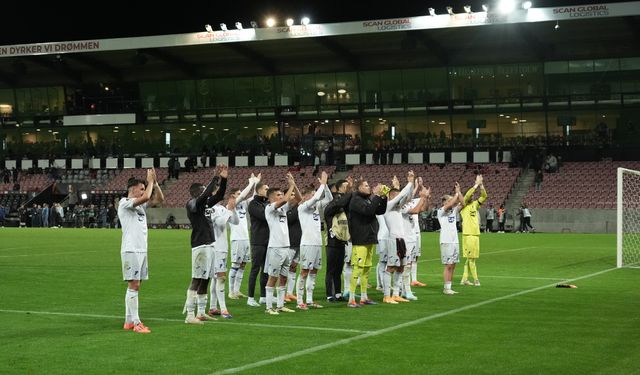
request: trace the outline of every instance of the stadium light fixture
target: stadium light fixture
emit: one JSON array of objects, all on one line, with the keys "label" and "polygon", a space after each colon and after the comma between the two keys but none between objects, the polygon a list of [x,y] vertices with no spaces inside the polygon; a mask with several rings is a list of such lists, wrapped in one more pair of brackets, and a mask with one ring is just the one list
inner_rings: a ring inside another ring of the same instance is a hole
[{"label": "stadium light fixture", "polygon": [[286,21],[286,25],[290,27],[291,26],[294,24],[294,20],[292,18],[288,18]]},{"label": "stadium light fixture", "polygon": [[515,1],[513,0],[500,0],[498,7],[499,11],[504,14],[507,14],[511,12],[515,9]]},{"label": "stadium light fixture", "polygon": [[309,17],[303,17],[301,20],[301,24],[305,26],[307,26],[310,22],[310,21]]},{"label": "stadium light fixture", "polygon": [[428,8],[429,14],[432,16],[436,16],[436,13],[434,8]]},{"label": "stadium light fixture", "polygon": [[319,97],[322,97],[326,95],[327,94],[323,91],[318,91],[317,94]]},{"label": "stadium light fixture", "polygon": [[555,26],[554,27],[555,30],[558,30],[560,28],[559,23],[559,21],[557,21]]},{"label": "stadium light fixture", "polygon": [[453,16],[454,15],[453,10],[454,9],[450,6],[447,6],[446,9],[449,15]]},{"label": "stadium light fixture", "polygon": [[270,18],[267,19],[266,22],[267,27],[271,27],[275,26],[275,19],[270,17]]},{"label": "stadium light fixture", "polygon": [[205,26],[205,30],[209,33],[212,33],[213,31],[213,29],[211,25],[210,24],[206,24]]},{"label": "stadium light fixture", "polygon": [[341,94],[345,94],[347,91],[346,90],[341,88],[342,89],[338,89],[338,93]]},{"label": "stadium light fixture", "polygon": [[524,1],[522,5],[522,8],[526,10],[529,10],[532,6],[532,2],[530,1]]},{"label": "stadium light fixture", "polygon": [[235,25],[236,29],[241,30],[243,29],[243,26],[241,22],[236,22]]},{"label": "stadium light fixture", "polygon": [[221,30],[226,31],[228,31],[228,29],[225,23],[220,23],[220,26]]},{"label": "stadium light fixture", "polygon": [[88,197],[87,193],[83,193],[85,192],[81,193],[81,199],[83,200],[87,200],[88,198]]},{"label": "stadium light fixture", "polygon": [[486,4],[482,4],[482,9],[486,12],[490,11],[489,10],[489,6]]},{"label": "stadium light fixture", "polygon": [[250,24],[252,28],[258,28],[258,25],[256,21],[251,21]]},{"label": "stadium light fixture", "polygon": [[467,14],[471,14],[471,7],[470,5],[466,5],[463,7],[465,11]]}]

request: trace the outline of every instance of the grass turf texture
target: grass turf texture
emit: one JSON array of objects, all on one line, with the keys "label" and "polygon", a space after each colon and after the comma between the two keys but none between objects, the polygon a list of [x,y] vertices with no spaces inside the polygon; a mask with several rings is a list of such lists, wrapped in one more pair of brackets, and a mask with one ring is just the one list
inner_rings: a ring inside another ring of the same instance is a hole
[{"label": "grass turf texture", "polygon": [[[579,289],[556,289],[553,284],[615,268],[615,238],[610,235],[541,234],[481,234],[481,254],[478,265],[482,287],[459,286],[462,264],[457,267],[453,288],[461,293],[454,296],[443,296],[437,233],[423,234],[423,255],[420,260],[419,278],[430,286],[413,289],[420,301],[396,305],[367,306],[356,310],[324,301],[324,269],[319,275],[314,296],[326,308],[268,317],[262,308],[247,307],[246,299],[226,301],[234,319],[197,326],[184,325],[181,313],[190,276],[189,231],[149,230],[150,280],[143,283],[140,293],[140,316],[153,332],[148,336],[122,331],[125,285],[120,279],[120,230],[54,229],[22,229],[4,228],[0,230],[0,373],[187,373],[210,374],[224,371],[256,374],[275,373],[283,374],[307,372],[330,374],[412,373],[625,374],[639,373],[637,359],[640,348],[640,291],[635,287],[640,274],[638,269],[612,270],[571,282]],[[381,302],[381,293],[370,289],[369,296]],[[246,294],[247,270],[242,289]],[[375,286],[375,275],[372,270],[370,280]]]}]

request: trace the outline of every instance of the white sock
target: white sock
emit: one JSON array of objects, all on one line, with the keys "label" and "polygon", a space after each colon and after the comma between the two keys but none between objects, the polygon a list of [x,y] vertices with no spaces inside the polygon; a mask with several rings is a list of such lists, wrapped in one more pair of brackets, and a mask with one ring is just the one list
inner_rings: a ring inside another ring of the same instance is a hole
[{"label": "white sock", "polygon": [[297,286],[297,304],[299,305],[303,304],[304,291],[305,287],[305,282],[307,279],[307,277],[303,277],[302,274],[298,277]]},{"label": "white sock", "polygon": [[197,294],[197,315],[200,316],[205,314],[207,302],[207,294]]},{"label": "white sock", "polygon": [[447,290],[451,290],[451,284],[453,283],[449,282],[445,282],[444,285],[444,289]]},{"label": "white sock", "polygon": [[125,323],[132,323],[132,319],[130,311],[128,302],[129,298],[129,292],[128,294],[129,289],[127,287],[127,290],[125,294]]},{"label": "white sock", "polygon": [[197,293],[195,290],[188,289],[187,292],[187,296],[185,305],[187,314],[188,316],[193,317],[195,316]]},{"label": "white sock", "polygon": [[268,309],[272,309],[273,307],[273,296],[274,288],[272,287],[267,286],[266,288],[265,286],[266,296],[266,308]]},{"label": "white sock", "polygon": [[411,287],[410,282],[411,284],[411,272],[410,268],[411,266],[410,265],[405,267],[402,275],[403,279],[403,285],[404,293],[408,294],[412,293]]},{"label": "white sock", "polygon": [[244,268],[239,268],[236,273],[235,278],[235,283],[234,288],[233,290],[235,294],[239,293],[243,278],[244,270]]},{"label": "white sock", "polygon": [[317,275],[311,272],[308,276],[306,283],[307,298],[306,300],[307,304],[309,304],[313,303],[313,293],[315,286],[316,277]]},{"label": "white sock", "polygon": [[225,298],[225,278],[223,277],[220,277],[216,278],[216,295],[220,306],[220,310],[223,311],[227,310]]},{"label": "white sock", "polygon": [[284,307],[284,303],[285,293],[286,291],[285,286],[279,286],[277,289],[277,307],[279,308]]},{"label": "white sock", "polygon": [[231,267],[229,273],[229,289],[230,293],[234,293],[235,289],[235,280],[237,273],[238,270],[239,269]]},{"label": "white sock", "polygon": [[289,271],[288,275],[287,282],[286,286],[287,294],[293,294],[294,289],[295,285],[296,273],[295,271]]},{"label": "white sock", "polygon": [[217,303],[216,284],[216,279],[214,278],[210,280],[210,309],[217,309]]},{"label": "white sock", "polygon": [[386,265],[379,261],[376,268],[377,272],[376,273],[377,288],[383,288],[384,280],[384,273],[386,266]]},{"label": "white sock", "polygon": [[138,313],[138,291],[130,289],[127,289],[126,298],[126,303],[128,307],[129,312],[131,316],[131,321],[135,324],[140,323],[140,319]]},{"label": "white sock", "polygon": [[418,265],[417,260],[413,262],[411,266],[411,277],[412,281],[417,281],[417,271]]},{"label": "white sock", "polygon": [[384,294],[385,298],[390,296],[391,286],[391,281],[392,277],[390,272],[385,270],[383,276],[383,286]]},{"label": "white sock", "polygon": [[352,266],[345,264],[343,272],[344,285],[343,292],[349,291],[350,289],[350,284],[352,272]]},{"label": "white sock", "polygon": [[401,276],[400,272],[396,271],[393,274],[393,286],[392,288],[393,292],[393,296],[395,297],[399,296],[400,284],[400,280]]}]

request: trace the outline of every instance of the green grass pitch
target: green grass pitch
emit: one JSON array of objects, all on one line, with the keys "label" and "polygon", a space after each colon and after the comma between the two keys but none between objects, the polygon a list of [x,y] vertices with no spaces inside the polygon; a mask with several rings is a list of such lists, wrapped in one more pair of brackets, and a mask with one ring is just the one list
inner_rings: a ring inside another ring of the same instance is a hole
[{"label": "green grass pitch", "polygon": [[[268,374],[392,374],[639,374],[640,342],[640,269],[615,269],[615,238],[611,235],[541,234],[482,234],[478,267],[482,287],[458,286],[463,267],[456,269],[454,288],[459,295],[443,296],[437,233],[423,234],[423,254],[419,267],[420,279],[430,285],[413,290],[420,300],[398,305],[367,306],[360,309],[348,309],[344,303],[330,304],[324,300],[324,271],[320,271],[315,296],[326,308],[268,317],[262,308],[247,307],[246,300],[226,300],[234,319],[197,326],[184,325],[181,313],[190,276],[189,231],[149,230],[150,280],[142,285],[140,293],[140,316],[153,332],[145,336],[122,331],[125,287],[120,270],[120,230],[1,228],[0,233],[0,374],[91,374],[95,373],[202,374],[229,373]],[[552,286],[566,279],[579,289],[559,289]],[[370,290],[370,297],[381,302],[381,292]],[[247,271],[243,289],[246,293]],[[369,279],[375,284],[373,271]]]}]

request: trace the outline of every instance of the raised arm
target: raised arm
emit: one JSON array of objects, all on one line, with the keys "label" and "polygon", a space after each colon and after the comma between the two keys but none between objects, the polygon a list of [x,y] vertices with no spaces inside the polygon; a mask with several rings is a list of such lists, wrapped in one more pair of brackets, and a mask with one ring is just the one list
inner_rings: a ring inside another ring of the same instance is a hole
[{"label": "raised arm", "polygon": [[[296,189],[295,182],[295,181],[291,173],[287,173],[288,189],[285,194],[285,199],[282,200],[278,202],[275,202],[273,205],[275,209],[279,208],[283,206],[289,202],[289,199]],[[298,194],[299,196],[299,191]]]},{"label": "raised arm", "polygon": [[329,187],[327,184],[324,184],[324,196],[321,202],[320,201],[321,204],[326,206],[327,204],[333,200],[333,196]]},{"label": "raised arm", "polygon": [[220,179],[220,184],[217,191],[210,200],[209,204],[214,205],[219,202],[222,201],[226,192],[226,188],[228,173],[228,169],[226,165],[222,165],[218,167],[220,171],[219,173]]},{"label": "raised arm", "polygon": [[132,204],[134,208],[135,207],[141,205],[149,201],[153,192],[154,182],[154,174],[152,170],[153,169],[148,169],[147,172],[147,187],[143,195],[142,196],[135,199]]},{"label": "raised arm", "polygon": [[486,201],[487,197],[487,193],[484,186],[482,179],[481,179],[480,183],[481,195],[479,199],[478,200],[479,203],[482,204]]},{"label": "raised arm", "polygon": [[165,198],[161,189],[158,183],[156,173],[154,168],[152,168],[153,177],[154,181],[154,193],[155,193],[152,197],[150,205],[152,207],[156,207],[160,205],[164,202]]},{"label": "raised arm", "polygon": [[455,191],[454,196],[447,201],[443,206],[443,210],[446,211],[450,210],[452,208],[463,200],[460,190],[460,186],[458,182],[456,182],[455,187]]},{"label": "raised arm", "polygon": [[396,205],[401,206],[406,202],[407,198],[410,198],[413,190],[415,178],[413,171],[409,171],[407,177],[408,183],[401,191],[398,195],[391,200],[387,202],[387,210],[389,210],[396,206]]},{"label": "raised arm", "polygon": [[242,190],[236,201],[236,205],[241,202],[247,199],[254,192],[255,186],[260,180],[260,173],[257,178],[252,172],[248,185],[244,188],[246,189]]}]

